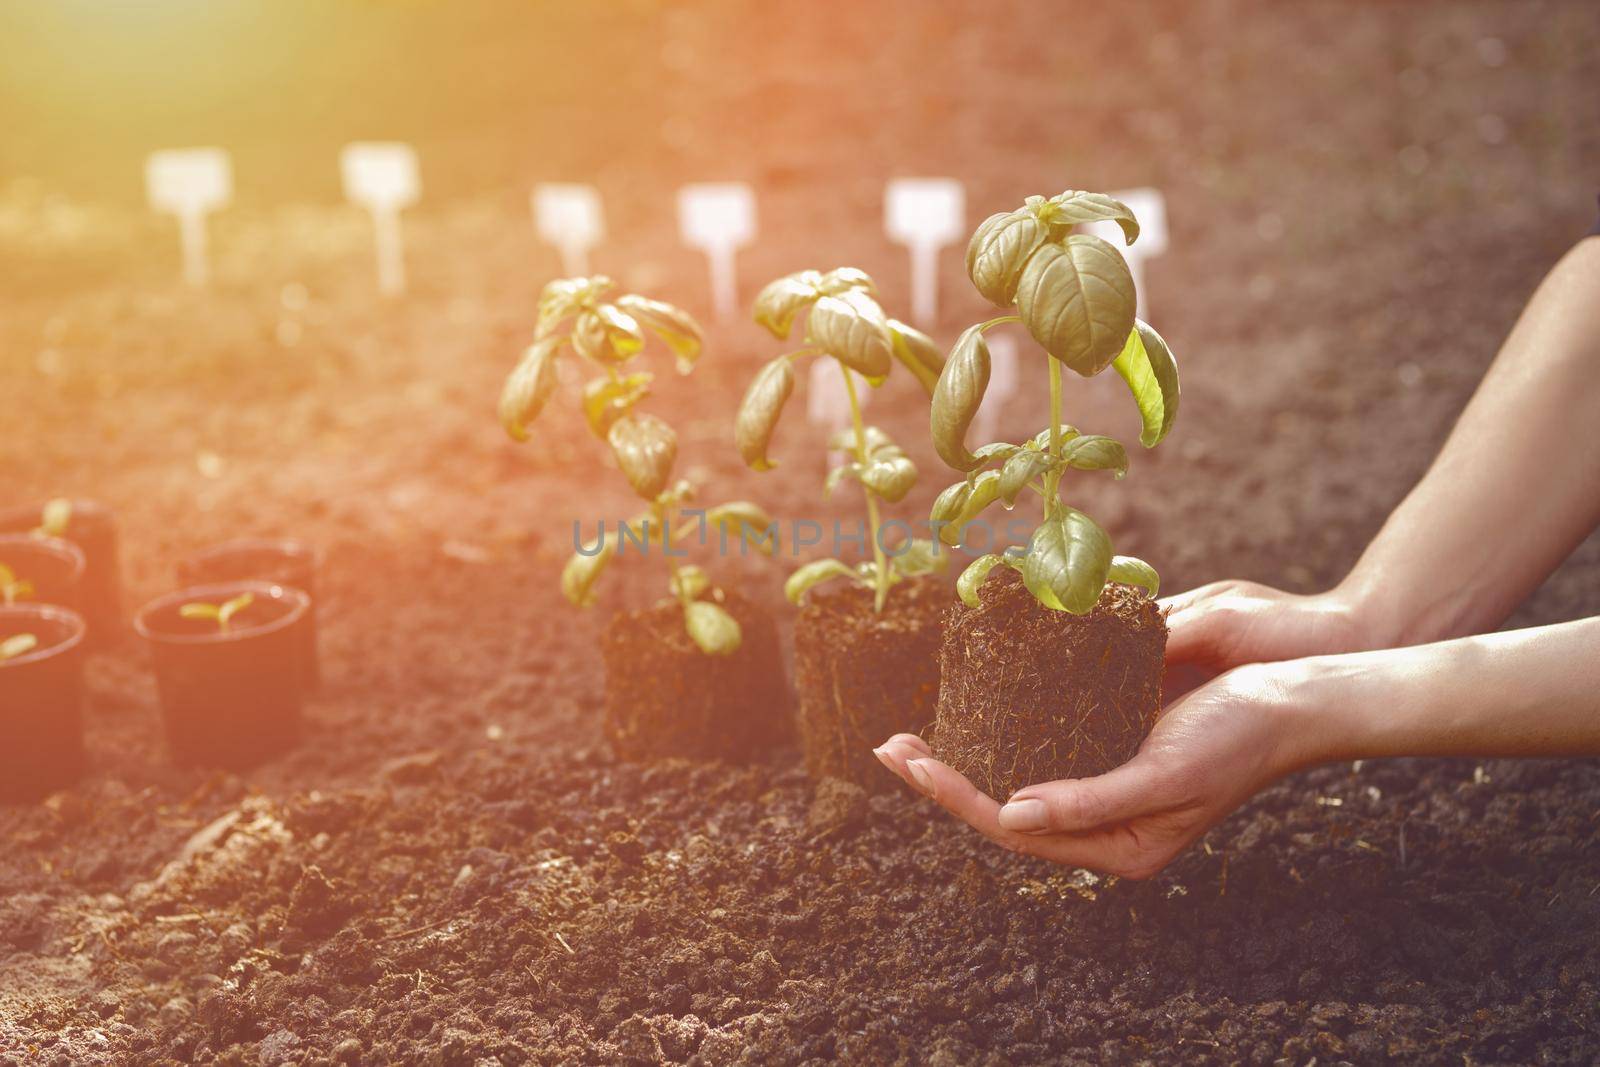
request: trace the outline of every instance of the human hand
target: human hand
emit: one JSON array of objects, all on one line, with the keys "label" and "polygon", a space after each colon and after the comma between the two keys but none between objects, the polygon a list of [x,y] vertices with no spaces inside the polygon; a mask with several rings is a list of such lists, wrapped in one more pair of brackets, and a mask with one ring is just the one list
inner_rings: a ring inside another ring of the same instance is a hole
[{"label": "human hand", "polygon": [[1279,664],[1235,669],[1181,699],[1162,716],[1132,761],[1101,776],[1029,785],[1000,805],[947,765],[933,758],[928,745],[912,734],[897,734],[874,752],[881,761],[916,790],[927,795],[997,843],[1016,852],[1135,879],[1152,876],[1201,835],[1268,783],[1315,759],[1295,726],[1304,709],[1299,694],[1300,665]]},{"label": "human hand", "polygon": [[1358,605],[1356,598],[1339,589],[1320,594],[1298,595],[1248,581],[1218,581],[1159,601],[1167,613],[1169,636],[1166,648],[1169,694],[1181,693],[1229,669],[1252,663],[1290,660],[1310,656],[1353,652],[1388,646],[1389,639]]}]

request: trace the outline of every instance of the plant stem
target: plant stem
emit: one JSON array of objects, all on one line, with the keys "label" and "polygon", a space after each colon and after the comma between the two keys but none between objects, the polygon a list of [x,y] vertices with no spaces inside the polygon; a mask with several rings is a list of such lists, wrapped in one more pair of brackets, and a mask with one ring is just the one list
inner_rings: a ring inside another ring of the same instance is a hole
[{"label": "plant stem", "polygon": [[685,585],[681,580],[675,558],[671,555],[666,522],[665,508],[657,501],[650,501],[650,510],[652,519],[660,533],[663,544],[663,554],[669,569],[672,590],[686,614],[691,601]]},{"label": "plant stem", "polygon": [[994,318],[983,323],[979,327],[980,333],[997,326],[1012,323],[1022,322],[1020,316],[1014,315],[1007,315]]},{"label": "plant stem", "polygon": [[[875,611],[881,614],[889,589],[889,565],[879,538],[880,518],[876,494],[863,482],[863,489],[868,509],[869,529],[875,565]],[[855,452],[857,461],[864,471],[868,459],[865,429],[853,376],[849,368],[840,363],[839,367],[845,381],[849,400],[855,437]]]},{"label": "plant stem", "polygon": [[[1050,391],[1050,454],[1053,460],[1059,461],[1062,451],[1061,433],[1062,415],[1062,375],[1061,364],[1052,357],[1047,357]],[[1048,514],[1056,500],[1062,473],[1059,468],[1053,465],[1046,477],[1045,507]]]}]

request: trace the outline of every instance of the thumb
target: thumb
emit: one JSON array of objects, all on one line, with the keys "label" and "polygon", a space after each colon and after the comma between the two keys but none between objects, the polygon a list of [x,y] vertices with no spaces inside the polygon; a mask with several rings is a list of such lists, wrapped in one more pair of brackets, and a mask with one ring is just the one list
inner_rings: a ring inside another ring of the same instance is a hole
[{"label": "thumb", "polygon": [[1056,781],[1026,787],[1014,794],[998,813],[998,822],[1003,828],[1018,832],[1085,832],[1110,824],[1123,822],[1161,808],[1159,778],[1149,762],[1136,756],[1133,761],[1097,777]]}]

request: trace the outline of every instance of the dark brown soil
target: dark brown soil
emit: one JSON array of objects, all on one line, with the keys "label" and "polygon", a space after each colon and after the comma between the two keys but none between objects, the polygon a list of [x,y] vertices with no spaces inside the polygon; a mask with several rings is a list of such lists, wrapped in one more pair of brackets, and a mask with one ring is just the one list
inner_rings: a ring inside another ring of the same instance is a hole
[{"label": "dark brown soil", "polygon": [[900,583],[892,589],[881,614],[874,610],[873,591],[844,582],[811,590],[794,626],[795,685],[798,727],[807,771],[815,778],[835,777],[877,792],[896,786],[870,751],[896,732],[921,732],[933,722],[939,691],[939,653],[944,612],[954,599],[947,584],[929,576]]},{"label": "dark brown soil", "polygon": [[988,795],[1003,801],[1025,785],[1101,774],[1130,760],[1160,715],[1167,629],[1161,611],[1143,590],[1108,583],[1093,611],[1081,616],[1046,608],[1031,597],[1016,570],[1001,566],[992,571],[979,592],[981,607],[951,607],[941,653],[941,686],[936,730],[930,740],[935,756],[963,774]]},{"label": "dark brown soil", "polygon": [[[729,416],[772,340],[746,320],[717,326],[705,308],[705,256],[680,244],[671,193],[682,182],[739,176],[759,182],[761,235],[737,260],[742,292],[804,265],[853,263],[873,272],[888,308],[907,308],[907,255],[881,237],[885,178],[945,173],[966,181],[969,220],[1041,190],[1157,185],[1167,194],[1172,246],[1148,267],[1150,317],[1183,363],[1185,408],[1173,435],[1118,483],[1086,475],[1072,495],[1174,590],[1230,576],[1311,592],[1338,580],[1432,456],[1542,272],[1594,221],[1600,26],[1584,2],[1057,4],[767,4],[484,4],[256,4],[249,19],[173,17],[148,34],[84,4],[1,5],[0,378],[16,391],[0,413],[0,502],[30,505],[67,492],[105,500],[119,519],[129,606],[169,590],[176,560],[229,536],[297,536],[326,548],[319,590],[326,686],[306,708],[304,743],[242,776],[172,764],[145,649],[126,640],[86,664],[86,776],[42,803],[0,808],[0,1063],[610,1063],[623,1061],[925,1063],[1593,1063],[1600,1059],[1600,763],[1388,760],[1310,770],[1268,789],[1148,883],[1117,882],[1011,855],[905,790],[871,797],[805,776],[796,745],[763,764],[616,762],[605,745],[601,634],[611,611],[647,605],[659,590],[658,561],[616,561],[594,612],[575,612],[556,588],[574,520],[627,519],[638,505],[564,388],[531,448],[511,445],[493,417],[499,386],[526,340],[539,287],[560,265],[529,224],[527,183],[552,178],[599,182],[610,236],[592,261],[627,285],[702,312],[710,343],[692,377],[659,372],[652,406],[680,430],[680,467],[714,499],[751,498],[774,514],[855,520],[857,500],[817,507],[823,440],[792,400],[771,473],[748,473],[730,443]],[[220,142],[236,149],[239,205],[212,218],[217,285],[200,295],[178,287],[173,221],[146,211],[137,175],[151,145]],[[417,139],[426,194],[404,220],[411,295],[386,302],[373,293],[371,221],[338,199],[337,146],[374,135]],[[923,515],[942,483],[917,385],[892,375],[868,409],[924,472],[902,514]],[[1511,620],[1536,625],[1600,611],[1600,538],[1592,538]],[[1067,390],[1069,422],[1134,441],[1139,423],[1120,380],[1108,375]],[[696,560],[790,626],[780,587],[792,560]],[[941,343],[989,312],[948,249],[940,259]],[[1021,441],[1044,424],[1046,399],[1023,354],[1022,391],[1003,409],[999,435]],[[118,84],[92,46],[138,38],[151,52]],[[173,63],[185,37],[206,63]]]},{"label": "dark brown soil", "polygon": [[793,741],[789,691],[775,625],[770,614],[739,594],[716,591],[709,593],[739,622],[742,632],[741,648],[726,656],[707,656],[692,642],[685,629],[681,605],[672,600],[644,609],[618,613],[609,623],[601,640],[606,669],[604,734],[617,755],[624,760],[654,760],[669,757],[752,760]]}]

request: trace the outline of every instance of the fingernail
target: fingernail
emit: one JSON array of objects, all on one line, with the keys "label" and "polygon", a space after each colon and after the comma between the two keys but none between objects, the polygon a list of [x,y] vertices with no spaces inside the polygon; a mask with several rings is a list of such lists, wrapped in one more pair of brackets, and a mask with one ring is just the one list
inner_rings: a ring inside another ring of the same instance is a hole
[{"label": "fingernail", "polygon": [[1047,815],[1046,806],[1043,801],[1036,799],[1013,800],[1000,808],[997,817],[999,824],[1006,829],[1019,832],[1027,832],[1045,829],[1047,825]]},{"label": "fingernail", "polygon": [[924,794],[930,797],[935,797],[935,788],[933,778],[927,769],[921,766],[922,760],[912,760],[907,762],[906,766],[917,786]]},{"label": "fingernail", "polygon": [[894,767],[884,749],[880,747],[872,749],[873,755],[887,768],[893,771]]}]

